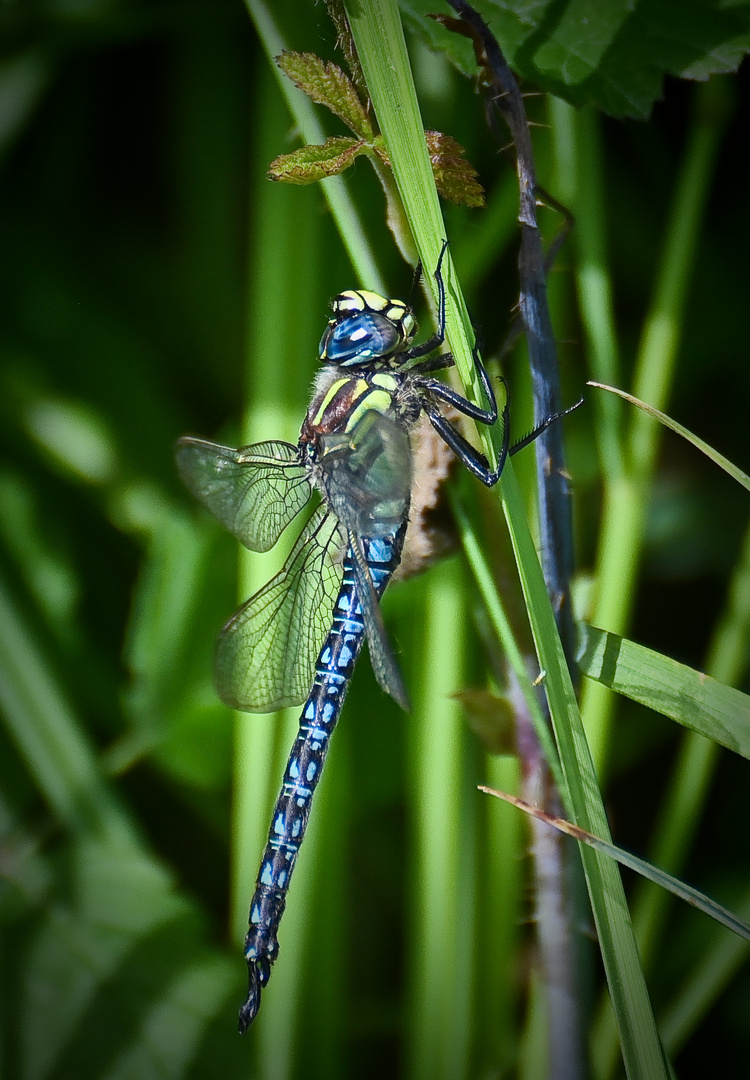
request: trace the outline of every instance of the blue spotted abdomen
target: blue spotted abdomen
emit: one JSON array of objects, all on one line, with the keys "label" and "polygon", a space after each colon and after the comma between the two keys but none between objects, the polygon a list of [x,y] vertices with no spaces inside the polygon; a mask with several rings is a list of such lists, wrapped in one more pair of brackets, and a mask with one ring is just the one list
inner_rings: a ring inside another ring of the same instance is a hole
[{"label": "blue spotted abdomen", "polygon": [[[257,1014],[261,991],[269,979],[271,966],[278,956],[277,930],[286,904],[286,896],[299,848],[305,833],[313,795],[322,771],[331,735],[338,719],[351,676],[365,636],[352,558],[349,551],[345,558],[342,584],[335,608],[332,627],[318,658],[313,686],[302,710],[299,731],[288,760],[281,790],[274,808],[268,840],[261,863],[249,915],[249,928],[245,941],[245,953],[249,975],[248,997],[239,1014],[240,1031],[244,1032]],[[397,533],[376,539],[360,538],[376,593],[380,596],[399,562],[404,528]]]}]

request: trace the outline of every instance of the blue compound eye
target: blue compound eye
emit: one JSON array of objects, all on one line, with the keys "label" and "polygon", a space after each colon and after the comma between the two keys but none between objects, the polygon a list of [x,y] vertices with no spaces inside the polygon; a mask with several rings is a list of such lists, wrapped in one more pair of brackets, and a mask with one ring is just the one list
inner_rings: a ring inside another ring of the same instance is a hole
[{"label": "blue compound eye", "polygon": [[387,356],[402,344],[403,339],[394,323],[384,315],[374,312],[361,312],[328,327],[320,343],[320,356],[322,360],[344,366],[365,363],[374,358]]}]

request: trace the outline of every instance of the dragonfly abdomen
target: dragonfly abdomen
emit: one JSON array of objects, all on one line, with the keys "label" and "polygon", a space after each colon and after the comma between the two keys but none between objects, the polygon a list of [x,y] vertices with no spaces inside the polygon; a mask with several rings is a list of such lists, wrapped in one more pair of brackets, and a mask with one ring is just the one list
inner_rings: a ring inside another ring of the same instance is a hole
[{"label": "dragonfly abdomen", "polygon": [[[248,996],[239,1013],[239,1030],[243,1034],[258,1012],[262,989],[267,983],[279,950],[277,935],[298,850],[305,834],[313,795],[321,775],[331,735],[338,719],[365,633],[352,553],[348,551],[344,561],[343,580],[335,606],[332,628],[323,644],[316,665],[314,683],[301,713],[299,732],[289,757],[282,786],[274,808],[267,844],[261,863],[250,908],[249,928],[245,941],[245,956],[248,966],[249,981]],[[377,595],[381,595],[399,562],[404,528],[378,539],[359,538]]]}]

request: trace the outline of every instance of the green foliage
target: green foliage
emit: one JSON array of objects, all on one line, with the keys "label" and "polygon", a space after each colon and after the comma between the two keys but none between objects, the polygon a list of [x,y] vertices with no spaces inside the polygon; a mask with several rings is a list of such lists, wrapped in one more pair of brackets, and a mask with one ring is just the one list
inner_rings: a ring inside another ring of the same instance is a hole
[{"label": "green foliage", "polygon": [[[736,71],[750,44],[750,4],[742,2],[728,6],[713,0],[645,0],[637,4],[626,4],[618,0],[548,0],[531,4],[523,0],[479,0],[475,5],[501,43],[507,60],[521,77],[577,106],[589,104],[615,116],[647,117],[662,94],[665,76],[703,80],[714,74]],[[426,18],[437,9],[432,0],[400,0],[411,26],[433,46],[447,53],[463,73],[473,78],[477,68],[471,45]]]},{"label": "green foliage", "polygon": [[[212,689],[211,654],[221,621],[284,562],[279,550],[237,566],[237,544],[198,512],[174,473],[172,443],[185,432],[235,445],[262,438],[296,439],[330,295],[356,284],[408,297],[412,270],[395,258],[381,190],[362,163],[322,187],[356,213],[340,239],[316,186],[305,190],[265,180],[270,160],[295,151],[288,111],[242,5],[231,0],[163,5],[95,1],[87,5],[4,5],[0,86],[0,758],[2,1017],[0,1072],[30,1078],[261,1076],[532,1075],[536,1009],[526,976],[530,951],[527,837],[520,814],[476,793],[477,783],[514,790],[517,760],[486,756],[466,727],[455,691],[503,689],[491,591],[502,594],[517,636],[519,669],[528,653],[503,521],[470,481],[461,490],[488,573],[482,602],[458,558],[388,592],[384,607],[415,708],[406,719],[379,691],[363,659],[336,736],[281,932],[281,955],[256,1026],[242,1043],[234,1032],[245,976],[239,944],[265,829],[297,716],[232,718]],[[746,190],[747,81],[743,73],[695,88],[667,77],[732,66],[745,39],[747,6],[662,5],[615,11],[613,5],[536,5],[519,17],[505,5],[489,18],[516,69],[533,83],[619,113],[654,114],[648,124],[622,123],[545,100],[529,101],[543,185],[572,208],[578,223],[549,283],[568,401],[576,400],[589,377],[616,384],[672,415],[747,471],[747,206],[732,194]],[[580,611],[657,659],[645,701],[676,661],[716,682],[748,691],[747,494],[669,432],[661,444],[624,403],[592,390],[566,424],[581,564],[597,587],[580,580]],[[598,683],[587,689],[584,713],[616,841],[748,917],[746,762]],[[681,1078],[705,1076],[718,1059],[746,1060],[747,945],[653,886],[626,881],[651,1001],[664,1043]],[[490,139],[474,87],[412,36],[409,43],[424,122],[460,141],[488,193],[488,210],[446,209],[452,256],[489,356],[504,338],[516,297],[515,176]],[[334,35],[320,5],[275,6],[287,25],[268,51],[316,50],[335,68]],[[619,1068],[619,1041],[603,1004],[589,1030],[594,1075],[605,1078]],[[516,435],[528,430],[530,393],[522,351],[506,359]],[[696,695],[676,686],[672,712],[689,716]],[[322,146],[339,122],[318,109],[321,132],[306,139]],[[419,18],[420,32],[457,45],[444,29]],[[424,265],[431,266],[442,237],[429,233]],[[528,478],[525,453],[513,460],[523,490]],[[438,152],[459,154],[442,136]]]},{"label": "green foliage", "polygon": [[[296,85],[316,103],[324,105],[353,131],[358,138],[330,137],[323,145],[307,144],[290,153],[276,157],[269,167],[269,179],[300,185],[305,185],[340,174],[351,166],[357,157],[364,155],[376,158],[386,166],[391,166],[385,140],[375,132],[365,109],[350,78],[336,64],[324,63],[316,54],[285,52],[275,59],[279,67]],[[478,183],[476,170],[464,157],[464,150],[454,139],[440,132],[430,130],[426,135],[436,186],[443,197],[459,205],[480,207],[484,204],[482,188]]]},{"label": "green foliage", "polygon": [[750,697],[702,673],[617,635],[584,625],[582,646],[578,661],[582,674],[666,716],[746,758],[750,757]]}]

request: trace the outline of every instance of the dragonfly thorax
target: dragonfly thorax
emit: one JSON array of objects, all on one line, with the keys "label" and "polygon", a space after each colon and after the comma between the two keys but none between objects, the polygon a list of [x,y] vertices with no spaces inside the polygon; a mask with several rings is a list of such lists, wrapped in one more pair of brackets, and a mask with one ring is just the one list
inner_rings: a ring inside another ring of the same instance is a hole
[{"label": "dragonfly thorax", "polygon": [[413,339],[417,331],[417,324],[411,309],[401,301],[387,298],[366,290],[350,290],[340,294],[332,302],[333,315],[320,342],[319,353],[321,362],[346,367],[373,365],[373,361],[389,358],[404,350]]}]

